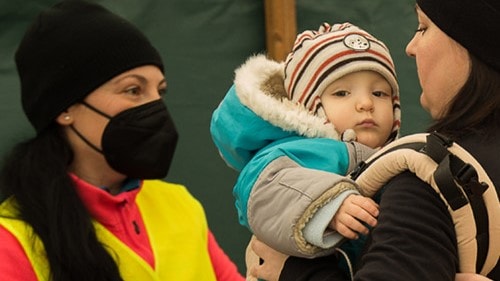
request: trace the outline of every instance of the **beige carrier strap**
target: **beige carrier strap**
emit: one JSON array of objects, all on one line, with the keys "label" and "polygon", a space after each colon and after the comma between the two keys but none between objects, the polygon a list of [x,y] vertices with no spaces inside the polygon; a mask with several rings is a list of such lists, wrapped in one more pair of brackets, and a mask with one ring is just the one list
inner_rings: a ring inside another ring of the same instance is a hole
[{"label": "beige carrier strap", "polygon": [[470,153],[456,143],[437,133],[430,134],[416,134],[401,138],[388,145],[373,155],[355,171],[351,175],[362,189],[363,195],[372,196],[388,181],[393,177],[406,170],[410,171],[433,187],[445,204],[453,220],[457,237],[458,251],[460,263],[460,272],[477,272],[486,276],[496,265],[499,259],[500,247],[500,206],[496,188],[482,167]]}]

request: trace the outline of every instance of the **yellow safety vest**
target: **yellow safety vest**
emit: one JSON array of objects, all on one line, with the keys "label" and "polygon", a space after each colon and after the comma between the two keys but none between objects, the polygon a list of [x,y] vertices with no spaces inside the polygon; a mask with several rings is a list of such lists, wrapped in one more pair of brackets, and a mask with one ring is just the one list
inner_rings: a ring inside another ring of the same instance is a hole
[{"label": "yellow safety vest", "polygon": [[[157,180],[144,181],[143,186],[135,199],[141,214],[148,234],[155,261],[154,269],[136,253],[128,247],[98,222],[94,222],[98,239],[108,247],[119,268],[123,280],[162,280],[191,281],[208,280],[216,280],[215,275],[208,252],[208,227],[203,209],[199,202],[191,196],[184,186],[164,182]],[[0,224],[13,234],[18,240],[24,249],[30,261],[39,280],[49,280],[49,269],[43,245],[38,237],[33,237],[31,227],[21,220],[5,218],[14,215],[13,198],[9,198],[0,205]]]}]

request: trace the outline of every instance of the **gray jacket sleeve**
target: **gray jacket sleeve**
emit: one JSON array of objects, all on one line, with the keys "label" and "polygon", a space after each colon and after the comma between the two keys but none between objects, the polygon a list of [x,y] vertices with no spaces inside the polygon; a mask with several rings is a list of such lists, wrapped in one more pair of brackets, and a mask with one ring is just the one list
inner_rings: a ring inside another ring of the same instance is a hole
[{"label": "gray jacket sleeve", "polygon": [[289,255],[304,257],[313,257],[332,253],[327,249],[323,249],[305,241],[302,229],[317,210],[342,194],[348,192],[357,192],[355,184],[347,178],[336,174],[302,167],[287,157],[280,157],[270,163],[260,175],[252,190],[248,204],[248,219],[249,225],[253,232],[259,239],[277,250]]},{"label": "gray jacket sleeve", "polygon": [[[347,177],[319,170],[302,167],[287,157],[283,156],[274,160],[263,170],[252,189],[248,203],[248,223],[254,234],[262,241],[277,250],[289,255],[310,258],[327,255],[333,252],[333,248],[342,238],[338,233],[328,230],[328,224],[345,197],[350,194],[359,194],[356,184]],[[349,145],[351,169],[355,167],[356,163],[369,157],[373,151],[356,144]]]},{"label": "gray jacket sleeve", "polygon": [[[321,248],[326,249],[334,247],[341,241],[343,237],[335,231],[328,228],[329,224],[346,197],[351,194],[359,194],[353,190],[350,190],[338,195],[336,198],[333,198],[327,203],[317,210],[307,222],[302,231],[304,235],[305,240],[310,243]],[[348,171],[348,174],[352,172],[361,161],[364,161],[370,157],[376,151],[359,143],[351,142],[348,147],[350,163]],[[356,185],[357,189],[362,189],[357,183]]]}]

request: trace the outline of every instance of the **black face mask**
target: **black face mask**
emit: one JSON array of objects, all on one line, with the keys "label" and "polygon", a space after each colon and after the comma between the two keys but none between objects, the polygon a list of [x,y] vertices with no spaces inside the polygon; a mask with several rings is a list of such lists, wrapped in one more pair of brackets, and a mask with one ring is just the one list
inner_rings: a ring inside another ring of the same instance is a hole
[{"label": "black face mask", "polygon": [[102,112],[89,104],[83,102],[81,103],[97,113],[109,119],[109,122],[104,130],[101,142],[102,150],[91,143],[72,126],[71,127],[81,139],[94,149],[103,154],[109,165],[115,170],[131,178],[148,179],[156,179],[163,178],[167,175],[174,153],[177,142],[178,136],[175,126],[162,99],[125,110],[112,117]]}]

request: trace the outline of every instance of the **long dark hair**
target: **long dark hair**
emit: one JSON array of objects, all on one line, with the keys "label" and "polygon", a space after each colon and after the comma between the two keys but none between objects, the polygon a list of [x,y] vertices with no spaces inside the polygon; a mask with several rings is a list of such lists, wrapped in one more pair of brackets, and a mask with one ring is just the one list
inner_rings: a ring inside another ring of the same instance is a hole
[{"label": "long dark hair", "polygon": [[466,134],[475,133],[479,133],[487,135],[500,127],[500,72],[496,71],[470,54],[471,66],[470,74],[464,85],[455,97],[450,102],[448,110],[444,116],[433,124],[427,132],[438,131],[452,137],[458,138]]},{"label": "long dark hair", "polygon": [[122,280],[119,273],[118,268],[112,257],[98,240],[89,214],[78,195],[71,179],[67,173],[67,168],[72,159],[73,155],[68,143],[58,126],[54,124],[31,140],[16,145],[6,159],[1,172],[0,190],[4,196],[13,196],[19,213],[19,217],[31,226],[34,232],[43,242],[50,267],[51,281],[79,280],[108,281]]}]

